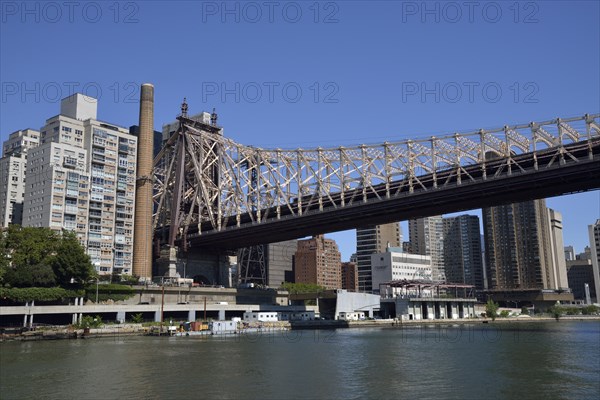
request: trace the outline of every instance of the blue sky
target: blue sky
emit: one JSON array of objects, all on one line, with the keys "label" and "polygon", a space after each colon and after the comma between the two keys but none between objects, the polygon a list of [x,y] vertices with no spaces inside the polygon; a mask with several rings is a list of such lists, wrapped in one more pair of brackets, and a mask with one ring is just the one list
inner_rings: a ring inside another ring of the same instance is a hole
[{"label": "blue sky", "polygon": [[[28,2],[0,1],[0,72],[1,90],[0,131],[3,140],[16,129],[41,127],[46,119],[59,113],[59,99],[77,91],[99,98],[99,119],[126,126],[137,123],[139,84],[151,81],[155,86],[155,126],[159,127],[177,116],[182,98],[187,97],[191,113],[216,108],[227,135],[240,142],[265,147],[309,147],[373,143],[484,128],[600,112],[600,3],[596,1],[487,1],[463,2],[363,1],[183,2],[171,1],[77,2],[69,6],[62,2]],[[563,213],[565,244],[573,244],[579,253],[588,242],[586,227],[600,217],[600,191],[548,199],[548,205]],[[355,251],[354,231],[332,234],[338,242],[345,260]]]}]

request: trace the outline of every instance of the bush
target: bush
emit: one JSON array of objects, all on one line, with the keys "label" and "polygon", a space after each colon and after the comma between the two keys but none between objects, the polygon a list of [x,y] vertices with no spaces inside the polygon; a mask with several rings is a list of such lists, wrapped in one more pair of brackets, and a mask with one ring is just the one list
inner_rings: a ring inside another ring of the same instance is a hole
[{"label": "bush", "polygon": [[143,321],[143,314],[141,313],[137,313],[132,316],[132,322],[135,323],[142,323]]},{"label": "bush", "polygon": [[120,275],[120,280],[121,284],[128,285],[138,285],[139,283],[139,279],[137,276],[131,275]]},{"label": "bush", "polygon": [[83,315],[81,322],[75,326],[81,329],[81,328],[85,329],[86,328],[99,328],[102,324],[102,320],[101,316],[97,315],[94,317],[88,315],[84,316]]},{"label": "bush", "polygon": [[579,308],[575,307],[566,307],[562,310],[568,315],[579,315],[581,311]]},{"label": "bush", "polygon": [[492,300],[490,298],[486,304],[485,310],[486,314],[487,317],[492,319],[494,321],[497,316],[497,311],[499,307],[498,303],[496,303]]},{"label": "bush", "polygon": [[96,297],[96,289],[98,289],[98,301],[100,302],[110,300],[116,301],[125,300],[135,295],[134,291],[131,287],[127,285],[115,284],[103,284],[96,286],[96,284],[89,284],[85,289],[85,293],[87,298],[91,300],[95,301]]},{"label": "bush", "polygon": [[70,298],[80,297],[83,296],[83,291],[69,290],[57,287],[47,288],[38,287],[22,288],[8,288],[0,287],[0,299],[7,299],[14,302],[46,301],[55,301]]},{"label": "bush", "polygon": [[555,304],[547,310],[549,314],[555,318],[557,321],[561,317],[564,312],[564,309],[559,304]]},{"label": "bush", "polygon": [[590,305],[582,308],[581,311],[583,315],[595,315],[599,313],[600,312],[600,308],[594,305]]},{"label": "bush", "polygon": [[502,310],[499,315],[500,317],[505,318],[509,317],[510,313],[510,311],[506,310]]}]

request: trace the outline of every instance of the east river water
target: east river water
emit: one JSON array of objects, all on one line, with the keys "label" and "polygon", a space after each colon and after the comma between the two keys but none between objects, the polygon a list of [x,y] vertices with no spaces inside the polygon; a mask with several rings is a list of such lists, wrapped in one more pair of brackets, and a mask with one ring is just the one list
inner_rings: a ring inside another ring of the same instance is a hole
[{"label": "east river water", "polygon": [[97,339],[32,342],[0,342],[0,399],[15,399],[484,399],[600,399],[600,322],[563,321],[504,324],[425,325],[406,328],[355,328],[330,331],[290,331],[222,338],[214,337],[116,337]]}]

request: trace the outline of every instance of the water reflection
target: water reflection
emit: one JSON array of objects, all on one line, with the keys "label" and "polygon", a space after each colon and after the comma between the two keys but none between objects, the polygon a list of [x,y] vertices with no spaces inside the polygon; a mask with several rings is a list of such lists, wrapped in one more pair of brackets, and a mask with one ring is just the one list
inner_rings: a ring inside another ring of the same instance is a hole
[{"label": "water reflection", "polygon": [[88,398],[117,399],[123,398],[172,399],[187,398],[260,399],[333,398],[362,399],[412,398],[487,399],[546,398],[584,399],[600,397],[600,322],[561,322],[556,323],[437,325],[425,325],[406,328],[355,329],[331,331],[300,331],[222,338],[165,338],[135,337],[46,342],[9,342],[0,344],[0,395],[1,399],[44,398]]}]

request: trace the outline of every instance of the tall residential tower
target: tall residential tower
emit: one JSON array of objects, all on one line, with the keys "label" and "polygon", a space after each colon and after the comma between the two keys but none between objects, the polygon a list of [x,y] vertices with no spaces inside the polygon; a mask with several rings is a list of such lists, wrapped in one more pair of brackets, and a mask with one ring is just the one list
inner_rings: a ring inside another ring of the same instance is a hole
[{"label": "tall residential tower", "polygon": [[445,280],[444,259],[444,225],[442,216],[434,216],[432,217],[422,218],[409,221],[409,229],[410,247],[411,253],[430,256],[432,264],[432,280],[441,281]]},{"label": "tall residential tower", "polygon": [[566,274],[560,214],[546,208],[545,200],[535,200],[487,208],[482,210],[484,226],[486,263],[489,290],[522,289],[562,289],[567,287]]},{"label": "tall residential tower", "polygon": [[90,257],[93,264],[100,274],[132,274],[132,264],[137,138],[129,134],[128,129],[96,119],[98,100],[81,94],[75,94],[61,100],[61,113],[49,119],[41,130],[40,145],[29,152],[23,219],[23,226],[49,227],[55,230],[73,230]]},{"label": "tall residential tower", "polygon": [[461,215],[456,217],[444,218],[443,223],[445,276],[447,281],[453,283],[462,283],[474,285],[477,290],[484,290],[480,226],[478,217],[471,215]]},{"label": "tall residential tower", "polygon": [[27,160],[28,150],[39,145],[39,132],[32,129],[26,129],[11,133],[3,145],[2,157],[0,160],[0,227],[6,227],[10,224],[16,224],[21,225],[22,221],[25,187]]},{"label": "tall residential tower", "polygon": [[297,250],[295,254],[295,283],[315,283],[328,289],[338,289],[342,287],[341,272],[341,256],[335,241],[331,239],[327,239],[321,234],[310,239],[297,241]]},{"label": "tall residential tower", "polygon": [[[594,282],[596,298],[595,302],[600,304],[600,219],[598,219],[593,225],[589,225],[588,228],[590,244],[591,254],[592,267]],[[590,281],[590,285],[592,284]]]}]

